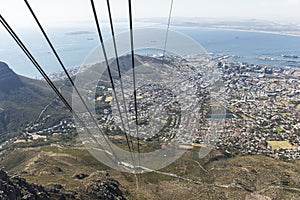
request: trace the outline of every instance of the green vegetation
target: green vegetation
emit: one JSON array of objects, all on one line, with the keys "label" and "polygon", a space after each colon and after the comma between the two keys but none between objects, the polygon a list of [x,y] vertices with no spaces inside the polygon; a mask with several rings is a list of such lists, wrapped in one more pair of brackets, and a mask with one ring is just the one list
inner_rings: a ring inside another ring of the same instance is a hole
[{"label": "green vegetation", "polygon": [[234,105],[230,105],[229,104],[228,109],[234,109],[236,107]]},{"label": "green vegetation", "polygon": [[276,131],[280,132],[284,131],[284,128],[280,126],[277,126],[276,129]]}]

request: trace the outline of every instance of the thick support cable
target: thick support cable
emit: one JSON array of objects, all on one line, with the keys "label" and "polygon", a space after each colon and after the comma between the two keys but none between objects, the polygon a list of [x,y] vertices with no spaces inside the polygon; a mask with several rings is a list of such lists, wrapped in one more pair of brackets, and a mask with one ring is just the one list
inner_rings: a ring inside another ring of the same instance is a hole
[{"label": "thick support cable", "polygon": [[[100,42],[107,67],[111,84],[115,98],[116,98],[116,102],[119,114],[120,114],[121,122],[124,129],[125,129],[125,127],[122,115],[120,108],[119,102],[117,96],[114,83],[112,76],[108,59],[105,47],[99,22],[97,14],[95,7],[94,1],[92,0],[91,0],[91,4],[93,12],[94,18],[96,25]],[[134,161],[131,146],[130,147],[128,136],[126,132],[124,132],[126,138],[127,146],[130,152],[132,161],[134,165]]]},{"label": "thick support cable", "polygon": [[[73,109],[71,106],[48,76],[43,69],[39,64],[34,57],[26,47],[17,35],[12,29],[3,17],[0,14],[0,21],[4,27],[11,36],[15,41],[28,58],[36,68],[46,81],[55,93],[60,99],[66,107],[80,123],[92,137],[93,140],[98,143],[97,139],[96,139],[84,123]],[[119,159],[115,156],[115,160],[112,161],[115,162],[120,163]],[[108,154],[108,152],[104,150],[107,156],[111,159],[110,154]]]},{"label": "thick support cable", "polygon": [[43,27],[39,21],[33,10],[27,0],[24,0],[24,1],[32,15],[40,29],[43,35],[51,49],[55,56],[61,66],[72,86],[79,97],[85,108],[89,114],[95,124],[97,128],[100,132],[103,137],[105,138],[106,142],[110,147],[113,153],[113,149],[108,141],[105,136],[97,121],[91,112],[82,96],[79,91],[71,77],[62,61],[54,47],[46,33]]},{"label": "thick support cable", "polygon": [[[118,54],[116,41],[115,36],[114,27],[112,17],[111,9],[109,0],[107,0],[107,6],[109,17],[110,23],[110,27],[113,41],[115,57],[116,57],[116,61],[118,72],[120,84],[123,101],[123,104],[126,117],[127,121],[128,131],[130,131],[130,128],[128,120],[129,118],[127,113],[128,111],[126,104],[124,90],[123,82],[121,72],[119,58]],[[133,143],[131,137],[132,136],[128,136],[130,137],[130,141],[133,152],[134,150],[134,148]],[[126,132],[126,129],[125,130]]]},{"label": "thick support cable", "polygon": [[138,116],[137,101],[136,84],[135,67],[135,61],[134,57],[135,57],[134,51],[134,47],[133,26],[132,9],[132,5],[131,0],[128,0],[129,14],[129,20],[130,36],[131,52],[132,66],[133,84],[134,99],[135,115],[136,130],[136,134],[138,146],[139,161],[140,163],[140,143],[138,129]]}]

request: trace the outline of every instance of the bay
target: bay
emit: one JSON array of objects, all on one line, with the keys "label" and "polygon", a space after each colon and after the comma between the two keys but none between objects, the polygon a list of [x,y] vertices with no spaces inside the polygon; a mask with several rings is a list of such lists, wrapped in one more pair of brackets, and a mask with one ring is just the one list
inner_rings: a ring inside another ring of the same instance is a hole
[{"label": "bay", "polygon": [[[170,28],[188,36],[196,41],[208,52],[212,53],[212,57],[216,57],[222,55],[231,55],[230,60],[240,62],[244,62],[256,64],[275,66],[281,66],[300,67],[300,37],[296,36],[270,33],[233,30],[216,29],[181,27],[172,27]],[[62,60],[67,68],[81,65],[84,61],[87,55],[95,48],[99,45],[97,34],[95,28],[67,28],[65,29],[52,29],[48,30],[48,34]],[[1,40],[0,45],[0,61],[6,62],[18,74],[29,77],[40,77],[38,72],[6,32],[1,31],[0,36]],[[37,30],[19,30],[20,36],[29,49],[47,73],[52,73],[61,69],[58,63],[40,32]],[[116,27],[116,33],[120,33],[127,30],[126,23]],[[109,40],[110,32],[108,27],[103,27],[103,37]],[[162,25],[158,27],[164,28]]]}]

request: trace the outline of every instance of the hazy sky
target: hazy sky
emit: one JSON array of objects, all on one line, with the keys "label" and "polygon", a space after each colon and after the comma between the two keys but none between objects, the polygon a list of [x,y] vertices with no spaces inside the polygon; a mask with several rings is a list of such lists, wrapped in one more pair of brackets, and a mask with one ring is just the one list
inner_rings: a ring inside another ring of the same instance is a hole
[{"label": "hazy sky", "polygon": [[[229,18],[251,18],[285,21],[289,20],[293,22],[297,21],[300,22],[300,0],[174,0],[173,16],[188,17],[206,17]],[[40,19],[42,23],[49,25],[62,25],[68,23],[80,23],[90,21],[92,17],[90,2],[89,0],[28,0],[31,5]],[[0,0],[0,12],[12,25],[25,26],[32,24],[33,20],[23,0]],[[132,0],[133,4],[133,15],[136,18],[161,17],[167,17],[170,4],[170,0]],[[112,11],[115,18],[127,18],[128,14],[128,0],[111,0]],[[95,0],[98,11],[102,21],[107,19],[106,0]]]}]

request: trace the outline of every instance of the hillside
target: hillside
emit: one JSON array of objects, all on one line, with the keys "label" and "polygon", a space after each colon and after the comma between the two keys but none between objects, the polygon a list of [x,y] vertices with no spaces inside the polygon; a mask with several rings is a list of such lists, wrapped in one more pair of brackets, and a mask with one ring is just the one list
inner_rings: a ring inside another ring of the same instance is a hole
[{"label": "hillside", "polygon": [[[23,148],[17,149],[9,153],[0,161],[0,165],[11,174],[18,174],[29,182],[43,185],[47,190],[56,191],[57,195],[50,193],[52,199],[58,199],[62,194],[69,199],[97,199],[97,197],[92,195],[99,194],[98,199],[120,199],[124,198],[131,199],[187,199],[200,200],[212,199],[229,200],[233,199],[262,200],[295,200],[300,198],[299,171],[300,164],[299,160],[287,162],[277,160],[263,156],[244,156],[229,158],[216,159],[217,152],[211,154],[211,160],[200,160],[197,156],[197,149],[187,152],[178,160],[169,166],[156,172],[148,173],[136,176],[132,174],[120,172],[109,168],[95,159],[81,146],[77,143],[76,147],[55,147],[47,146],[35,148]],[[113,197],[111,198],[100,196],[107,193]]]},{"label": "hillside", "polygon": [[[47,84],[45,81],[32,79],[20,76],[16,74],[4,63],[0,62],[0,120],[0,141],[2,141],[6,138],[21,134],[28,124],[33,122],[39,115],[42,109],[53,100],[56,96],[55,94]],[[54,110],[48,114],[54,114],[60,112],[64,117],[64,113],[58,110]],[[56,106],[61,108],[62,106],[58,100]],[[61,86],[63,82],[56,82],[57,86]]]}]

